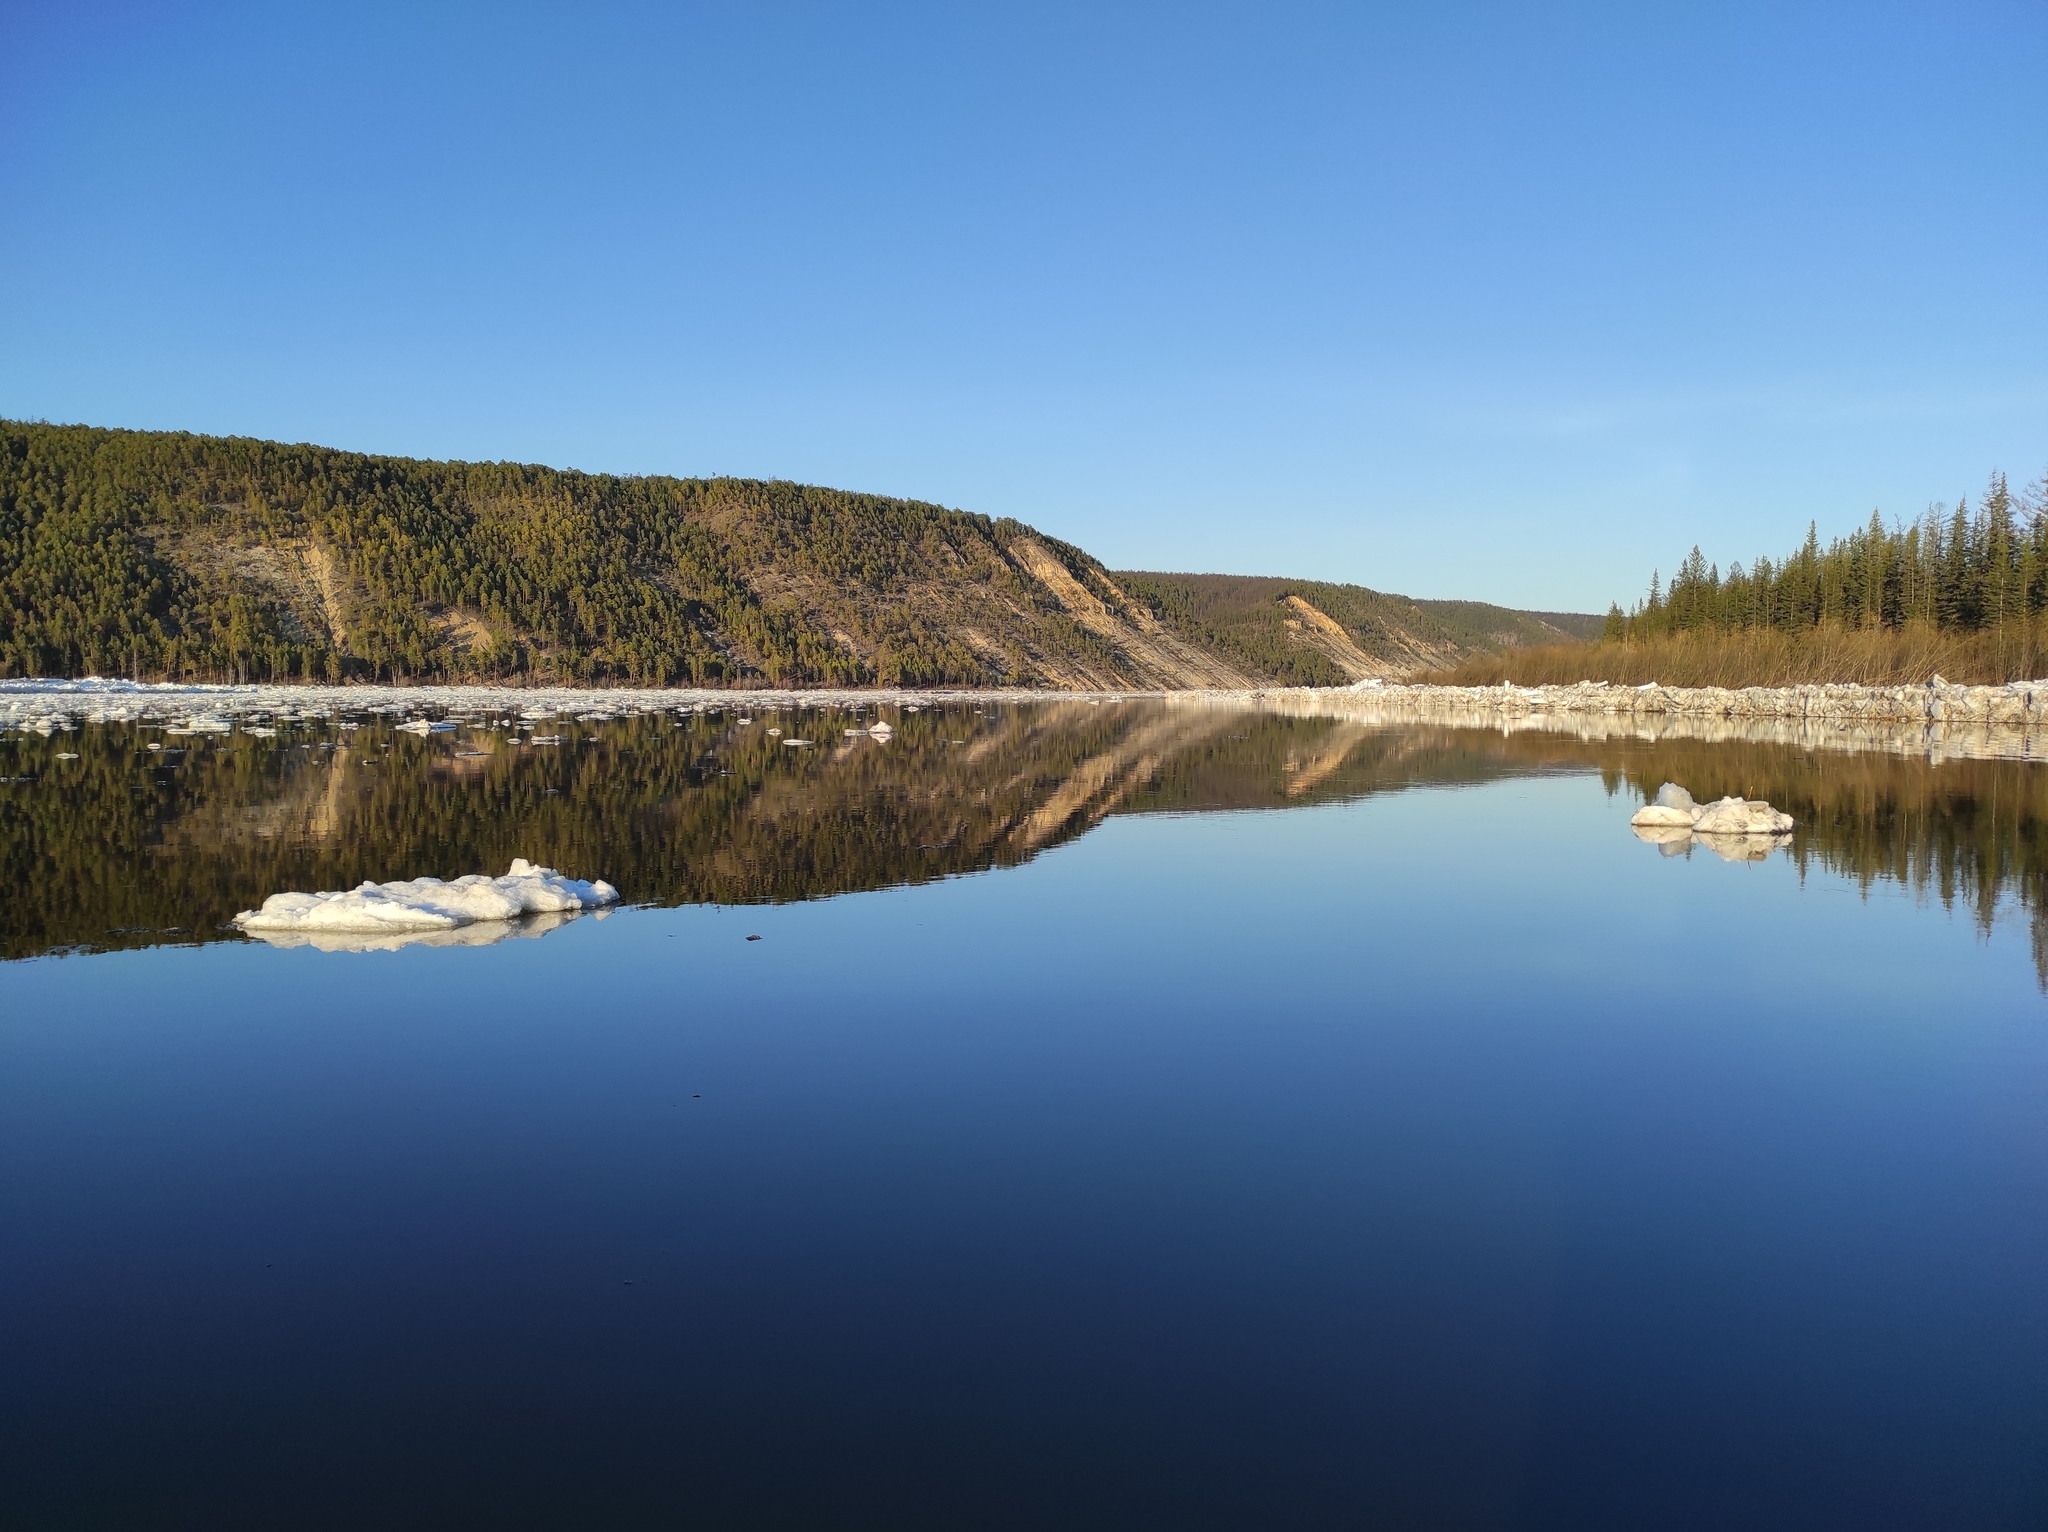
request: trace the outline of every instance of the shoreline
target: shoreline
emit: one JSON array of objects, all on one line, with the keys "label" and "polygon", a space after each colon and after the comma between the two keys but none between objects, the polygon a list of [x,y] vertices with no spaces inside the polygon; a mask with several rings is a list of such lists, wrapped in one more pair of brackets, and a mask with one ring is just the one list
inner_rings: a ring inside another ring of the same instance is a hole
[{"label": "shoreline", "polygon": [[1871,749],[1932,757],[2048,757],[2048,679],[1985,687],[1941,684],[1878,687],[1849,684],[1737,689],[1610,685],[1464,687],[1368,681],[1341,688],[1151,691],[933,688],[703,689],[508,687],[469,684],[392,686],[291,684],[215,685],[88,680],[0,680],[0,727],[47,733],[83,722],[139,722],[180,716],[256,722],[266,717],[492,711],[623,716],[744,709],[909,707],[1157,701],[1176,706],[1233,707],[1385,725],[1416,723],[1514,732],[1531,728],[1592,739],[1622,736],[1786,743],[1806,748]]}]

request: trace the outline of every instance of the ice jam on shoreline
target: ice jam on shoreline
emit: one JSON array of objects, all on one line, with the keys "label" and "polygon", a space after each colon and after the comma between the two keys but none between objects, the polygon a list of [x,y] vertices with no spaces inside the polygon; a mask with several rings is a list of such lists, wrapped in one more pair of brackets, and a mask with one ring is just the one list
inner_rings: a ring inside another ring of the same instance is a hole
[{"label": "ice jam on shoreline", "polygon": [[511,921],[521,916],[573,912],[601,908],[617,902],[619,893],[608,882],[572,879],[518,857],[503,878],[472,874],[446,882],[430,877],[379,884],[367,881],[350,891],[310,893],[288,892],[268,896],[260,909],[236,914],[233,923],[251,934],[294,933],[404,934],[446,931],[478,923]]}]

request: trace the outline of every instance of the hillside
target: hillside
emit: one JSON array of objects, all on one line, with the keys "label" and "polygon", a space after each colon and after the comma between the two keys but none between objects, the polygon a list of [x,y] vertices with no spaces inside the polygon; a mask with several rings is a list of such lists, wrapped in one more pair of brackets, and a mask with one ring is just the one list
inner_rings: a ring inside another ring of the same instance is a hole
[{"label": "hillside", "polygon": [[1186,642],[1225,657],[1242,668],[1286,684],[1329,685],[1373,677],[1392,679],[1456,664],[1473,656],[1596,637],[1602,620],[1591,616],[1520,612],[1476,602],[1417,600],[1351,585],[1245,576],[1118,572],[1114,579],[1154,610],[1163,624]]},{"label": "hillside", "polygon": [[1210,576],[1112,575],[1083,551],[1021,524],[915,502],[772,481],[610,476],[524,465],[417,461],[242,439],[0,422],[0,675],[133,674],[149,678],[463,680],[722,685],[997,685],[1107,689],[1237,687],[1397,674],[1562,634],[1532,616],[1469,603],[1415,603],[1350,586]]}]

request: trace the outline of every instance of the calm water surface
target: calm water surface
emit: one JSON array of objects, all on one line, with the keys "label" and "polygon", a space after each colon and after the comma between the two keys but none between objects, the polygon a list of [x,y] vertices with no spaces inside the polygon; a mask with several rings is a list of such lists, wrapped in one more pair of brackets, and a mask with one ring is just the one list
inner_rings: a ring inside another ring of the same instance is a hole
[{"label": "calm water surface", "polygon": [[[111,727],[0,739],[0,851],[15,898],[0,921],[0,1522],[18,1527],[2037,1528],[2048,1522],[2048,1019],[2035,914],[2048,872],[2048,775],[2041,766],[1400,730],[1160,705],[892,712],[887,745],[822,712],[546,723],[558,746],[480,723],[428,739],[325,721],[215,739]],[[279,951],[220,928],[270,891],[502,869],[517,854],[618,883],[631,907],[488,946]],[[1625,818],[1662,779],[1773,798],[1802,821],[1792,846],[1750,863],[1638,843]]]}]

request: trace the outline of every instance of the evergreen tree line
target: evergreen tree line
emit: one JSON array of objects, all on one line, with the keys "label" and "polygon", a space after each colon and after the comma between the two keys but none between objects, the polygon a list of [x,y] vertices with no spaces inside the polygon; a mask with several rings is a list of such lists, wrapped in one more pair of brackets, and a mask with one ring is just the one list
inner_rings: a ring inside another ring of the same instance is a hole
[{"label": "evergreen tree line", "polygon": [[[673,684],[1034,684],[1033,655],[1102,648],[1005,551],[1031,528],[932,505],[772,481],[596,475],[517,464],[414,461],[255,440],[0,421],[0,675],[111,675],[209,681],[341,680]],[[932,593],[974,606],[989,640],[979,651],[962,642]],[[1102,584],[1100,568],[1079,549],[1037,538],[1086,585]]]},{"label": "evergreen tree line", "polygon": [[1684,633],[1748,630],[1795,632],[1827,624],[1852,629],[1900,629],[1920,623],[1944,632],[1969,633],[2016,630],[2048,609],[2048,476],[2017,495],[1996,472],[1973,508],[1965,496],[1950,507],[1937,503],[1917,521],[1887,524],[1875,510],[1866,527],[1822,546],[1812,524],[1801,547],[1777,562],[1762,556],[1746,567],[1738,561],[1724,573],[1694,546],[1666,587],[1654,572],[1647,596],[1626,613],[1617,602],[1607,616],[1602,637],[1609,642],[1648,640]]}]

